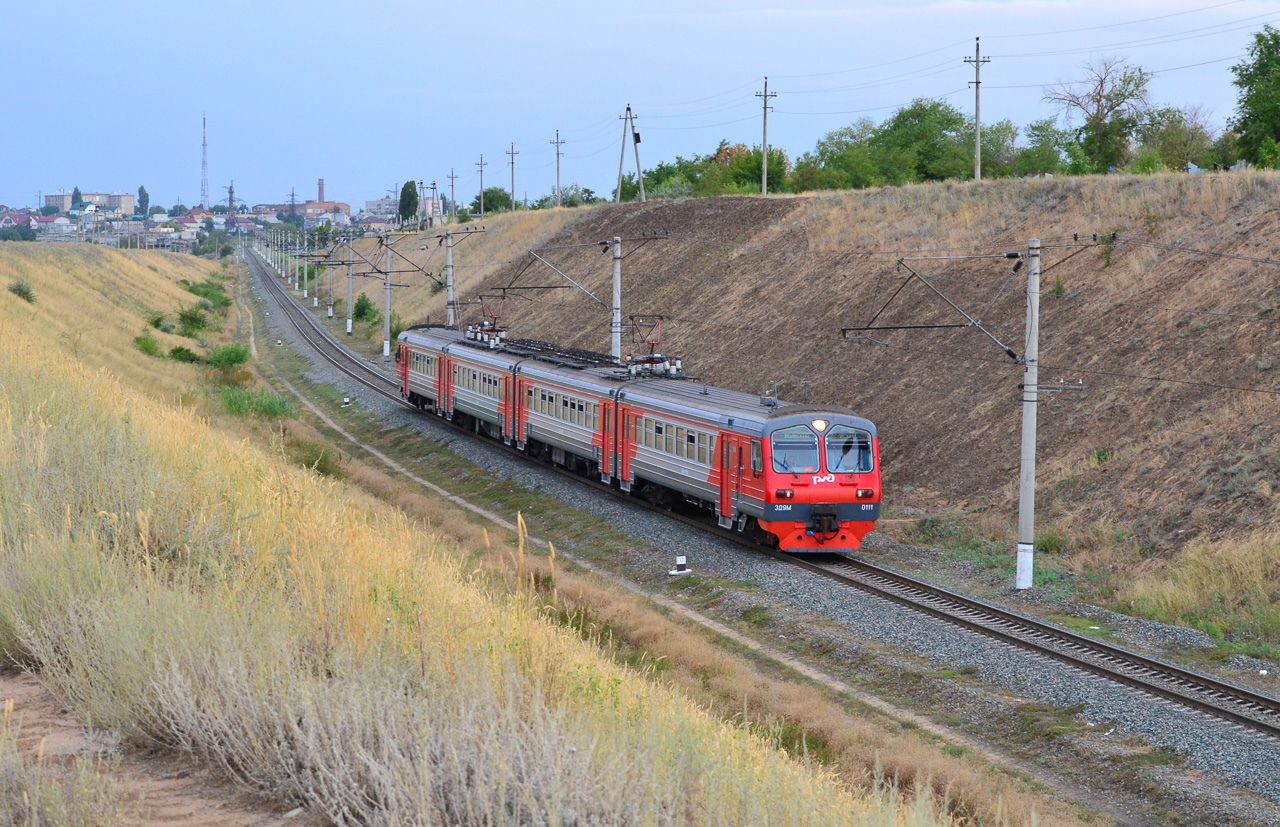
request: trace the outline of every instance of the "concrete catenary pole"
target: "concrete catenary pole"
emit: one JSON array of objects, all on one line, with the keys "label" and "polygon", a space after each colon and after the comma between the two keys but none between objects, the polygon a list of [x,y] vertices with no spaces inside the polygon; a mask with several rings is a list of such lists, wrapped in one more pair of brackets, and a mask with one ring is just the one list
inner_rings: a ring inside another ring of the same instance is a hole
[{"label": "concrete catenary pole", "polygon": [[479,163],[477,162],[480,172],[480,197],[479,195],[480,212],[481,218],[485,218],[484,193],[483,168],[487,165],[483,158],[483,154],[481,154]]},{"label": "concrete catenary pole", "polygon": [[990,62],[989,58],[982,58],[980,54],[980,47],[979,38],[975,37],[975,58],[965,58],[965,62],[973,64],[975,72],[975,78],[973,82],[975,93],[975,167],[974,180],[981,180],[981,131],[980,108],[980,69],[982,64]]},{"label": "concrete catenary pole", "polygon": [[[311,268],[310,279],[312,286],[313,307],[319,308],[318,295],[319,291],[318,272],[318,258],[319,246],[318,227],[317,229],[317,237],[314,251],[317,255],[308,258],[308,267]],[[315,258],[316,264],[311,264],[310,258]]]},{"label": "concrete catenary pole", "polygon": [[304,228],[302,239],[302,254],[300,257],[300,267],[302,278],[302,288],[304,300],[309,297],[308,287],[308,283],[310,279],[308,255],[309,245],[309,237]]},{"label": "concrete catenary pole", "polygon": [[1017,550],[1016,589],[1027,589],[1033,586],[1034,551],[1034,522],[1038,388],[1039,287],[1041,264],[1040,239],[1032,239],[1029,244],[1027,288],[1025,368],[1022,392],[1023,409]]},{"label": "concrete catenary pole", "polygon": [[333,282],[333,276],[332,267],[328,267],[328,285],[327,308],[327,317],[331,319],[334,315]]},{"label": "concrete catenary pole", "polygon": [[353,238],[348,238],[347,246],[348,250],[347,261],[347,309],[346,332],[348,336],[353,335],[353,262],[354,255],[353,250]]},{"label": "concrete catenary pole", "polygon": [[756,93],[756,97],[762,97],[763,113],[762,158],[762,172],[761,195],[767,195],[767,163],[769,155],[769,149],[767,137],[767,114],[770,108],[769,99],[777,96],[775,92],[771,95],[768,91],[767,75],[764,79],[764,89],[762,93]]},{"label": "concrete catenary pole", "polygon": [[386,245],[385,264],[385,291],[384,314],[384,337],[383,356],[390,356],[390,325],[391,303],[391,247],[389,241]]},{"label": "concrete catenary pole", "polygon": [[620,237],[614,237],[612,242],[613,252],[611,323],[611,355],[615,363],[621,363],[621,262],[622,258]]},{"label": "concrete catenary pole", "polygon": [[445,268],[447,325],[452,328],[456,326],[455,311],[455,290],[453,248],[453,236],[451,231],[446,229],[445,236],[445,245],[446,251]]}]

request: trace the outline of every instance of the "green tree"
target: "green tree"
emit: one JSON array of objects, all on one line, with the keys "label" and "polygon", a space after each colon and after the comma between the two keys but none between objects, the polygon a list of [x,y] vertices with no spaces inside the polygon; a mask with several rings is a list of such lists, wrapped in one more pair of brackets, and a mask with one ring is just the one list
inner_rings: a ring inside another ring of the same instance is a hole
[{"label": "green tree", "polygon": [[366,294],[361,293],[354,303],[352,310],[352,316],[355,321],[375,323],[380,320],[380,314],[372,300],[369,299]]},{"label": "green tree", "polygon": [[890,178],[889,183],[968,177],[971,173],[973,163],[971,129],[964,114],[946,102],[927,98],[918,98],[909,105],[898,110],[875,131],[867,143],[878,152],[877,164],[882,175]]},{"label": "green tree", "polygon": [[73,209],[82,202],[82,195],[81,191],[78,186],[73,188],[72,201]]},{"label": "green tree", "polygon": [[1148,88],[1152,75],[1141,67],[1128,65],[1123,58],[1111,56],[1085,65],[1085,78],[1078,82],[1061,84],[1043,91],[1044,100],[1056,106],[1067,115],[1069,121],[1075,115],[1084,121],[1077,134],[1077,139],[1083,154],[1096,171],[1122,167],[1131,154],[1131,140],[1138,126],[1140,117],[1148,105]]},{"label": "green tree", "polygon": [[[484,212],[489,213],[493,212],[508,211],[513,207],[510,192],[500,187],[491,187],[485,189],[483,193],[484,207]],[[471,204],[471,212],[476,214],[480,213],[480,196],[476,195]]]},{"label": "green tree", "polygon": [[1204,168],[1213,164],[1212,150],[1214,138],[1201,107],[1163,107],[1145,111],[1137,129],[1140,146],[1138,152],[1149,168],[1154,164],[1165,170],[1183,170],[1190,162]]},{"label": "green tree", "polygon": [[419,200],[415,182],[410,180],[404,183],[399,196],[398,213],[401,223],[408,223],[415,220],[418,212]]},{"label": "green tree", "polygon": [[184,204],[178,203],[169,208],[168,213],[171,216],[178,216],[186,212],[188,208]]},{"label": "green tree", "polygon": [[61,211],[56,205],[46,205],[40,209],[41,216],[51,216],[56,214]]},{"label": "green tree", "polygon": [[147,215],[150,203],[149,194],[144,186],[140,186],[138,190],[138,195],[135,213],[142,215]]},{"label": "green tree", "polygon": [[1229,125],[1238,134],[1238,147],[1244,158],[1257,165],[1263,161],[1263,150],[1269,138],[1273,143],[1280,138],[1280,31],[1266,24],[1261,32],[1255,33],[1253,42],[1247,50],[1245,60],[1231,67],[1234,78],[1233,83],[1238,89],[1237,110]]},{"label": "green tree", "polygon": [[154,206],[149,208],[148,212],[146,213],[149,217],[150,215],[163,214],[166,210],[160,206]]}]

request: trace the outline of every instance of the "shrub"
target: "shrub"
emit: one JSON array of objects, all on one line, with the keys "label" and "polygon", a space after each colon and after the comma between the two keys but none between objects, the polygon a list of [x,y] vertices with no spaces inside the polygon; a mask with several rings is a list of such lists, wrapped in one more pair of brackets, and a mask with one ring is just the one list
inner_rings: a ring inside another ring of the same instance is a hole
[{"label": "shrub", "polygon": [[399,314],[393,311],[390,318],[390,337],[392,341],[397,340],[400,333],[404,331],[407,325]]},{"label": "shrub", "polygon": [[354,304],[353,311],[353,319],[358,322],[366,322],[375,323],[380,320],[380,315],[373,303],[364,293],[361,293]]},{"label": "shrub", "polygon": [[9,284],[9,291],[15,295],[30,303],[35,303],[35,298],[34,293],[29,283],[22,280],[15,280]]},{"label": "shrub", "polygon": [[178,317],[181,335],[193,338],[197,332],[206,328],[208,323],[207,315],[198,305],[180,310]]},{"label": "shrub", "polygon": [[135,338],[134,342],[140,351],[150,356],[160,356],[161,352],[160,348],[156,340],[150,336],[145,334]]},{"label": "shrub", "polygon": [[[183,280],[180,284],[189,292],[208,303],[208,310],[224,310],[230,306],[232,302],[224,287],[212,278],[200,284],[192,284]],[[217,276],[216,272],[211,275]]]},{"label": "shrub", "polygon": [[206,360],[209,365],[223,371],[229,371],[249,361],[250,353],[248,347],[242,343],[232,343],[227,345],[220,346],[212,350]]},{"label": "shrub", "polygon": [[193,351],[183,346],[174,346],[169,353],[169,358],[182,362],[194,363],[202,361],[200,356]]}]

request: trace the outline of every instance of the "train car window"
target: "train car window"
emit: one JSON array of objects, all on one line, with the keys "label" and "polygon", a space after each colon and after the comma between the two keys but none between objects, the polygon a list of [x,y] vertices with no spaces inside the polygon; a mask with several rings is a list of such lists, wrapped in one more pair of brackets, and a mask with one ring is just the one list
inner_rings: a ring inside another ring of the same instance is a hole
[{"label": "train car window", "polygon": [[774,470],[781,473],[808,473],[817,472],[819,463],[818,436],[806,426],[798,425],[775,431],[771,438],[771,448]]},{"label": "train car window", "polygon": [[676,428],[675,450],[674,452],[677,456],[684,457],[685,455],[685,444],[684,440],[686,432],[684,428]]},{"label": "train car window", "polygon": [[707,464],[708,460],[707,443],[707,435],[703,434],[697,434],[697,459],[700,464]]},{"label": "train car window", "polygon": [[697,447],[699,435],[691,431],[686,434],[686,454],[689,459],[693,460],[697,457],[698,447]]},{"label": "train car window", "polygon": [[722,469],[727,470],[731,468],[731,443],[722,443],[723,447],[722,453],[721,464]]},{"label": "train car window", "polygon": [[831,473],[868,473],[872,471],[873,463],[870,434],[866,431],[841,425],[837,425],[831,428],[825,438],[827,471]]},{"label": "train car window", "polygon": [[655,441],[655,430],[659,428],[656,422],[650,418],[645,417],[645,445],[650,448],[654,447]]},{"label": "train car window", "polygon": [[[600,405],[597,403],[593,403],[591,407],[592,409],[592,429],[595,431],[599,431],[601,422],[600,413]],[[608,431],[608,413],[606,408],[604,422],[604,430]]]},{"label": "train car window", "polygon": [[751,443],[751,470],[758,475],[763,471],[762,444],[760,440],[753,439]]},{"label": "train car window", "polygon": [[665,430],[665,452],[671,454],[675,454],[675,434],[673,429],[668,425]]}]

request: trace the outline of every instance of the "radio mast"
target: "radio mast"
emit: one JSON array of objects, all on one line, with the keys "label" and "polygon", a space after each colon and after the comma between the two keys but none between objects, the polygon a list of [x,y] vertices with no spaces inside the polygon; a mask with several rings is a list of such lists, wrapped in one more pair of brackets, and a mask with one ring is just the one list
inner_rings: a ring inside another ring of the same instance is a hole
[{"label": "radio mast", "polygon": [[200,202],[200,206],[206,209],[209,208],[208,182],[207,169],[207,120],[202,113],[202,164]]}]

